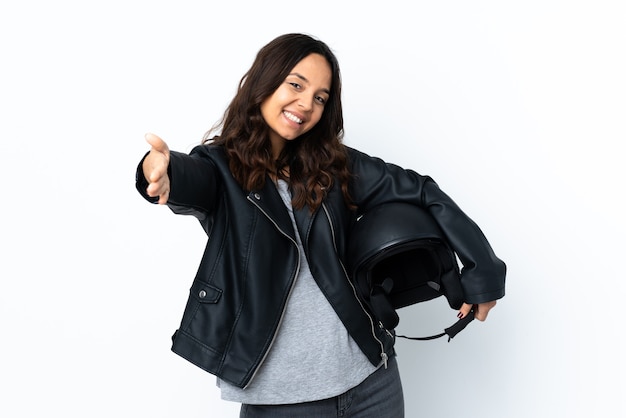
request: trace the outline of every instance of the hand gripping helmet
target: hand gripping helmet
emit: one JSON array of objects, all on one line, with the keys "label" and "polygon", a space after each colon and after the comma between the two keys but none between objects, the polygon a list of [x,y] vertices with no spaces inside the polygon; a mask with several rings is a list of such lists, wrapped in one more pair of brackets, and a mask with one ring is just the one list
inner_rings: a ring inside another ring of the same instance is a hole
[{"label": "hand gripping helmet", "polygon": [[[463,305],[464,298],[456,255],[447,242],[444,234],[432,216],[424,209],[412,204],[397,202],[390,202],[375,207],[360,216],[354,224],[349,237],[347,252],[347,267],[359,296],[386,329],[393,330],[400,321],[395,309],[440,297],[445,296],[451,308],[458,309]],[[451,337],[465,327],[472,320],[468,318],[459,330],[449,328],[442,334],[436,336],[411,339],[431,339],[447,334]]]}]

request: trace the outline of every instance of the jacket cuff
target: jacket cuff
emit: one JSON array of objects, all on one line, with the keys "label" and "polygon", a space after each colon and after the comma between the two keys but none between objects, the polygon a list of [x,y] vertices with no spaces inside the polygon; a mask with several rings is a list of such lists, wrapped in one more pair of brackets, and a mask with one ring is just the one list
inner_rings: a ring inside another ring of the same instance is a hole
[{"label": "jacket cuff", "polygon": [[142,166],[145,159],[149,153],[149,150],[143,157],[140,161],[136,169],[135,180],[135,185],[137,190],[140,194],[145,199],[149,202],[155,204],[158,202],[159,198],[158,196],[152,197],[147,194],[147,188],[149,184],[143,173],[143,169]]}]

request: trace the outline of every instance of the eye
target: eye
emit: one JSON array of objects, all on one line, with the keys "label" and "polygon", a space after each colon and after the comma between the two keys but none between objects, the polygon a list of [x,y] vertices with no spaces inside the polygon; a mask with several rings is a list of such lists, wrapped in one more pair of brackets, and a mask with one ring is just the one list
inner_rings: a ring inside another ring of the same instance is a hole
[{"label": "eye", "polygon": [[323,105],[326,104],[327,99],[324,97],[320,96],[316,96],[315,99],[317,102]]},{"label": "eye", "polygon": [[299,84],[295,82],[288,82],[291,86],[298,90],[302,89],[302,86]]}]

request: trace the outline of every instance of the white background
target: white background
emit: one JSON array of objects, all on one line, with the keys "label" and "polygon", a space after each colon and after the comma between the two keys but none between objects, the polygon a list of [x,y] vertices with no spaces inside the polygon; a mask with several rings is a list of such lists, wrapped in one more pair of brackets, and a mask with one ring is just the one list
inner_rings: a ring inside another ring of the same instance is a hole
[{"label": "white background", "polygon": [[[149,206],[134,189],[135,166],[148,147],[142,136],[149,131],[159,134],[177,151],[189,151],[220,116],[259,48],[285,32],[308,32],[327,42],[338,56],[343,71],[346,144],[433,177],[481,227],[498,254],[508,264],[507,293],[484,323],[474,322],[453,341],[397,342],[408,417],[621,417],[626,415],[623,354],[624,304],[624,153],[626,102],[626,8],[621,1],[336,1],[295,2],[275,1],[36,1],[4,1],[0,7],[0,158],[2,216],[0,220],[0,415],[7,417],[236,417],[239,405],[220,401],[213,377],[170,352],[170,336],[177,327],[204,244],[204,235],[194,218],[175,216],[166,208]],[[437,332],[455,321],[455,314],[440,300],[402,311],[399,331],[417,336]]]}]

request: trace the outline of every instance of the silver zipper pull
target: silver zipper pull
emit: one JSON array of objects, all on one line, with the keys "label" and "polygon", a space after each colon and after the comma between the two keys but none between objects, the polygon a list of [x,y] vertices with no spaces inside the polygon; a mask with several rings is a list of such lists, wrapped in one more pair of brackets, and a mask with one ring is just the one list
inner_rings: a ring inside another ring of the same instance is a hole
[{"label": "silver zipper pull", "polygon": [[382,359],[384,364],[384,368],[387,369],[388,365],[388,357],[386,353],[384,352],[381,353],[381,357]]},{"label": "silver zipper pull", "polygon": [[384,326],[382,322],[380,320],[378,324],[380,329],[384,330],[389,337],[394,338],[393,334],[387,329]]}]

